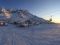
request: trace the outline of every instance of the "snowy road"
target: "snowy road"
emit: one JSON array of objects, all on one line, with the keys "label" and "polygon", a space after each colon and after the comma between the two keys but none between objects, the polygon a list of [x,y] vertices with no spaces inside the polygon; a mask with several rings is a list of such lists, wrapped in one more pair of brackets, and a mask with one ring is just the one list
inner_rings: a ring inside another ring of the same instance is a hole
[{"label": "snowy road", "polygon": [[4,26],[0,26],[0,45],[60,45],[60,25],[54,24],[41,24],[41,25],[29,27],[30,28],[20,28],[13,25]]}]

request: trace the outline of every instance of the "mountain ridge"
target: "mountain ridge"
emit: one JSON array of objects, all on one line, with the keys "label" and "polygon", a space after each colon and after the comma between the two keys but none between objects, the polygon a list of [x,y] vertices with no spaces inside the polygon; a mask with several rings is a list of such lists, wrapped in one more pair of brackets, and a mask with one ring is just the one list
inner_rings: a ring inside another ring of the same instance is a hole
[{"label": "mountain ridge", "polygon": [[12,9],[13,10],[10,9],[0,8],[0,14],[1,14],[7,17],[7,18],[10,23],[14,23],[14,22],[25,25],[30,25],[43,24],[50,24],[54,22],[49,22],[49,21],[42,18],[40,18],[32,14],[27,10],[19,9],[14,9],[16,10]]}]

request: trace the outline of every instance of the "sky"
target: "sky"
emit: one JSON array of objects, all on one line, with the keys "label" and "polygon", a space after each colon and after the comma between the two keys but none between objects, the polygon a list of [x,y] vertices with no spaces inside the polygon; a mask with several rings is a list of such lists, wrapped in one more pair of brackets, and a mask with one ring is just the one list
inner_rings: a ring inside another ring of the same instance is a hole
[{"label": "sky", "polygon": [[60,0],[0,0],[0,7],[11,8],[18,8],[30,10],[28,11],[32,13],[32,14],[45,19],[48,20],[50,19],[50,16],[52,16],[53,22],[60,23]]}]

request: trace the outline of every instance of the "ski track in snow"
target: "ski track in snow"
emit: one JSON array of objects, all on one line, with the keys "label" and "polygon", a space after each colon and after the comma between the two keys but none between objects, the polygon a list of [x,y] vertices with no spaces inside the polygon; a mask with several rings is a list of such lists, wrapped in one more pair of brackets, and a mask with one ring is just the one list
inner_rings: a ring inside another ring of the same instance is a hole
[{"label": "ski track in snow", "polygon": [[27,27],[23,28],[19,27],[17,27],[14,25],[9,24],[8,26],[0,26],[0,45],[60,45],[60,25],[54,24],[41,24],[37,26]]}]

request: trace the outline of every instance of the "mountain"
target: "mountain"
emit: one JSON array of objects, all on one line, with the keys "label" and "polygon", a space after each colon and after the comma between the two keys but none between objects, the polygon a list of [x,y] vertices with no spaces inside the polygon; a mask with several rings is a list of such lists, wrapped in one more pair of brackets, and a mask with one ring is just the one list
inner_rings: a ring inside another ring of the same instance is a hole
[{"label": "mountain", "polygon": [[10,11],[12,12],[11,21],[12,22],[17,22],[24,25],[32,25],[43,24],[47,24],[52,23],[54,22],[50,22],[42,18],[40,18],[32,14],[27,10],[22,10],[24,9],[20,10]]},{"label": "mountain", "polygon": [[35,25],[40,24],[44,24],[53,23],[51,22],[50,22],[42,18],[40,18],[32,14],[27,10],[21,9],[10,9],[0,8],[0,13],[2,13],[5,17],[6,15],[6,17],[10,24],[11,23],[18,23],[20,26],[20,24],[25,25]]}]

